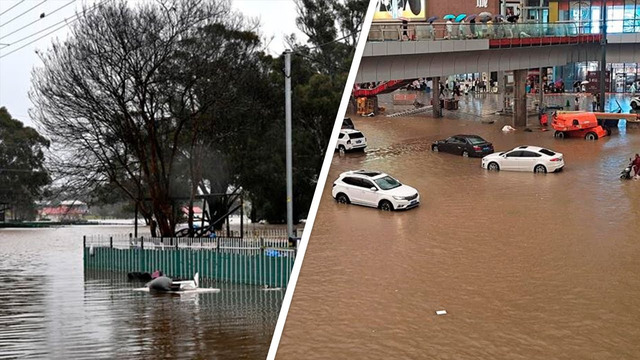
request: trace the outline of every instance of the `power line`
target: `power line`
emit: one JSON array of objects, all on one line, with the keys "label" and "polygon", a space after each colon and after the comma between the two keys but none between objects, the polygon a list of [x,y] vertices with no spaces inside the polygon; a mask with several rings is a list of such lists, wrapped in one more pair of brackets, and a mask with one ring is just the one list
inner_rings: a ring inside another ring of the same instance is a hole
[{"label": "power line", "polygon": [[353,32],[340,38],[335,39],[322,44],[317,45],[313,47],[310,47],[309,50],[317,49],[318,48],[323,47],[330,44],[335,43],[348,38],[360,32],[360,30],[357,30]]},{"label": "power line", "polygon": [[56,12],[66,7],[71,4],[76,2],[76,0],[71,0],[71,1],[64,5],[54,10],[48,14],[44,14],[45,16],[43,16],[20,28],[11,32],[0,37],[0,40],[20,31],[25,28],[35,23],[40,20],[46,16],[52,15]]},{"label": "power line", "polygon": [[[37,32],[16,41],[3,48],[2,49],[15,44],[32,37],[62,23],[66,23],[61,26],[17,48],[7,53],[0,56],[0,60],[1,59],[17,51],[22,49],[27,46],[67,26],[78,20],[80,16],[86,14],[86,12],[75,15],[68,19],[63,20],[59,22]],[[93,10],[107,1],[108,0],[103,0],[87,10],[87,12]]]},{"label": "power line", "polygon": [[28,12],[34,9],[40,5],[47,1],[48,0],[43,0],[43,1],[37,4],[31,8],[27,10],[19,15],[15,17],[3,24],[0,24],[0,28],[10,23],[18,18],[22,16]]},{"label": "power line", "polygon": [[[63,25],[40,37],[36,38],[36,39],[25,44],[7,53],[0,56],[0,60],[1,59],[17,51],[22,49],[27,46],[34,43],[43,38],[54,33],[55,32],[78,20],[78,18],[75,19]],[[30,37],[34,35],[29,36]]]},{"label": "power line", "polygon": [[1,14],[0,12],[0,16],[1,16],[8,12],[19,5],[26,0],[22,0],[20,1],[8,9],[4,11]]},{"label": "power line", "polygon": [[51,25],[32,34],[27,36],[8,44],[7,46],[15,45],[16,44],[34,36],[38,35],[38,34],[48,30],[62,23],[66,23],[70,20],[72,19],[75,21],[74,17],[75,18],[76,18],[80,15],[73,15],[71,18],[63,20]]}]

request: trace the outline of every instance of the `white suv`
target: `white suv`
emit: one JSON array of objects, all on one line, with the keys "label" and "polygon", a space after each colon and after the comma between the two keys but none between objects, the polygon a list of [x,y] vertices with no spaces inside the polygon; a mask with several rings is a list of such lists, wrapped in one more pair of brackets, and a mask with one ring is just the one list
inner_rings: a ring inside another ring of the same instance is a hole
[{"label": "white suv", "polygon": [[332,195],[338,202],[346,204],[351,203],[368,206],[375,207],[385,211],[408,209],[418,206],[420,203],[419,193],[415,188],[402,184],[397,180],[383,172],[359,170],[360,171],[351,171],[340,174],[339,178],[333,183]]},{"label": "white suv", "polygon": [[336,147],[336,150],[346,151],[350,150],[359,149],[364,149],[367,145],[365,136],[361,132],[357,130],[347,129],[341,129]]}]

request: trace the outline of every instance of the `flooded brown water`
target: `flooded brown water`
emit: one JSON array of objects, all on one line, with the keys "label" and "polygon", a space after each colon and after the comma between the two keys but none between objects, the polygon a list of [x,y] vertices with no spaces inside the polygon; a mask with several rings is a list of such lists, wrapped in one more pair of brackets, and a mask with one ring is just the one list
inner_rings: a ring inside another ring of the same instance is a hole
[{"label": "flooded brown water", "polygon": [[[502,122],[510,119],[491,115],[492,96],[464,102],[458,112],[445,112],[445,118],[435,120],[425,115],[397,118],[352,118],[357,128],[365,134],[369,143],[367,152],[334,156],[278,352],[278,359],[640,359],[640,181],[620,181],[617,176],[632,155],[640,151],[640,130],[623,129],[593,143],[578,139],[556,140],[550,131],[501,133]],[[542,174],[507,172],[489,173],[480,167],[480,160],[429,151],[431,142],[459,133],[475,133],[494,143],[497,152],[525,144],[543,146],[564,153],[566,168],[562,173]],[[360,169],[383,170],[420,191],[422,204],[411,211],[389,213],[366,207],[338,204],[331,198],[331,184],[342,171]],[[486,125],[479,120],[496,119],[496,124]],[[444,309],[449,314],[438,317],[434,311]]]},{"label": "flooded brown water", "polygon": [[127,281],[124,273],[90,271],[83,269],[82,235],[130,233],[132,229],[125,226],[79,226],[41,229],[0,229],[0,350],[0,359],[32,358],[37,359],[149,359],[172,358],[199,359],[265,359],[268,350],[283,296],[283,291],[262,291],[257,287],[235,286],[223,286],[222,292],[175,296],[167,296],[131,291],[142,284]]}]

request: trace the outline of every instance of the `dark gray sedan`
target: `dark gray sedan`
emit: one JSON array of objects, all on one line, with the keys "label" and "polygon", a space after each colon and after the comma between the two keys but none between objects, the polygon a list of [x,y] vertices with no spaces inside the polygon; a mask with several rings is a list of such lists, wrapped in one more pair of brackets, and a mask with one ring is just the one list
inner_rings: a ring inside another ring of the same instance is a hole
[{"label": "dark gray sedan", "polygon": [[467,157],[481,157],[493,153],[494,149],[492,143],[488,142],[479,136],[475,135],[456,135],[448,138],[449,139],[434,141],[431,147],[432,151],[437,152],[446,152]]}]

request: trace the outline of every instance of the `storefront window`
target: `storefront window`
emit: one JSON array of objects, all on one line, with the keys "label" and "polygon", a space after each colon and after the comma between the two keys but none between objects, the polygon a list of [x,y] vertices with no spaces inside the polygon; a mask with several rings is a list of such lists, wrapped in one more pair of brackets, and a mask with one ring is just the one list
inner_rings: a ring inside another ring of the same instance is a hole
[{"label": "storefront window", "polygon": [[640,32],[640,2],[639,0],[636,4],[635,11],[635,21],[634,32]]},{"label": "storefront window", "polygon": [[623,23],[623,33],[633,33],[634,29],[635,21],[633,20],[635,15],[635,0],[626,0],[624,8]]},{"label": "storefront window", "polygon": [[[558,21],[567,21],[567,20],[580,22],[584,32],[589,33],[600,33],[601,2],[597,0],[558,0]],[[606,4],[607,14],[607,32],[612,33],[627,33],[640,32],[640,0],[608,0]]]},{"label": "storefront window", "polygon": [[616,0],[614,1],[608,1],[606,6],[607,10],[607,33],[623,33],[624,8],[624,4],[622,0]]}]

